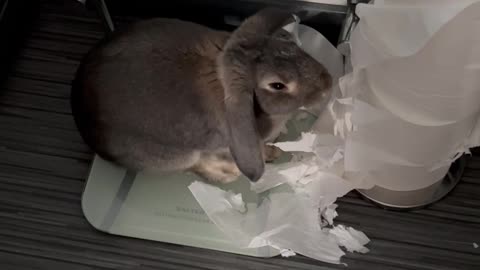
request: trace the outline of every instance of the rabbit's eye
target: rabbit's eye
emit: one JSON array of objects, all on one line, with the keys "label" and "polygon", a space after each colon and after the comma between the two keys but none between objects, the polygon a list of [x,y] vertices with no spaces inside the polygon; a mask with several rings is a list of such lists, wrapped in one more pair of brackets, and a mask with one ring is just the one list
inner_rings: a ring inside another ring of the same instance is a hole
[{"label": "rabbit's eye", "polygon": [[277,83],[270,83],[269,85],[272,89],[277,90],[282,90],[286,88],[286,86],[282,83],[281,83],[275,82]]}]

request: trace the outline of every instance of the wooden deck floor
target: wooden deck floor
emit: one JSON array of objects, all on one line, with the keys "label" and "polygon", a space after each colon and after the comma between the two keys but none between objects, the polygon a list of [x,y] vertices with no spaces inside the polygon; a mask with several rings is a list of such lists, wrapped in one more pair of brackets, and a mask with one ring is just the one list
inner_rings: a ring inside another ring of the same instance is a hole
[{"label": "wooden deck floor", "polygon": [[[0,270],[35,269],[66,269],[75,270],[98,269],[180,269],[273,270],[282,269],[297,270],[344,269],[344,266],[327,264],[302,257],[261,259],[157,242],[119,237],[101,233],[92,228],[84,218],[80,206],[80,199],[92,154],[82,141],[76,129],[70,113],[69,100],[70,83],[81,57],[103,36],[101,23],[95,18],[94,14],[74,11],[83,7],[77,5],[66,4],[64,11],[44,5],[21,49],[16,61],[5,82],[0,83]],[[338,222],[352,225],[366,233],[372,240],[369,253],[365,255],[350,254],[343,260],[349,265],[348,269],[427,269],[431,270],[454,269],[480,269],[480,248],[474,248],[473,242],[480,244],[480,156],[477,152],[469,161],[468,167],[460,184],[448,197],[427,209],[405,213],[392,212],[380,209],[363,200],[354,192],[340,199]]]}]

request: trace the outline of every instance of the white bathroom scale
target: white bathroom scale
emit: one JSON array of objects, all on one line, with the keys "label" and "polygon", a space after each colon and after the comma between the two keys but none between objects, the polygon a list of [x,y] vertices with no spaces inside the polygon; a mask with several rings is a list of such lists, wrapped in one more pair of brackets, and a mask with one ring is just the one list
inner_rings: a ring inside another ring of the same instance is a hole
[{"label": "white bathroom scale", "polygon": [[[258,257],[272,257],[279,254],[278,250],[269,247],[240,249],[229,239],[211,222],[187,187],[193,182],[202,179],[193,173],[170,173],[160,174],[136,173],[117,166],[95,155],[90,171],[82,198],[82,209],[87,220],[94,228],[107,233],[118,235],[210,249]],[[262,195],[251,191],[249,182],[244,176],[231,184],[218,184],[222,189],[231,190],[236,193],[241,193],[244,201],[247,205],[255,208],[261,201]],[[311,127],[315,119],[313,115],[303,112],[307,117],[287,123],[288,133],[281,136],[280,140],[291,140],[297,138],[301,133]],[[277,162],[283,162],[289,159],[287,154]]]}]

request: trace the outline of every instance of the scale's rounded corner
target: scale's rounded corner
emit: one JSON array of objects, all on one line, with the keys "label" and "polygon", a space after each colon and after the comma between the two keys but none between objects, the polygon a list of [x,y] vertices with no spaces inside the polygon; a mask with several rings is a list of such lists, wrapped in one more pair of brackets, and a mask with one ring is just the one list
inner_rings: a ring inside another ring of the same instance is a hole
[{"label": "scale's rounded corner", "polygon": [[99,220],[94,218],[95,216],[92,212],[92,207],[91,203],[89,206],[88,198],[88,194],[87,190],[88,180],[87,182],[81,196],[81,210],[86,221],[95,229],[104,233],[109,233],[109,232],[101,227],[101,224]]},{"label": "scale's rounded corner", "polygon": [[86,220],[91,226],[97,230],[102,231],[100,232],[108,233],[108,231],[101,229],[101,226],[94,221],[93,215],[90,214],[89,207],[85,201],[86,201],[85,190],[82,192],[81,199],[81,208],[83,215]]},{"label": "scale's rounded corner", "polygon": [[[92,179],[96,177],[99,170],[105,170],[111,169],[105,164],[109,164],[99,157],[100,156],[95,155],[94,158],[90,164],[90,166],[81,196],[81,208],[83,215],[87,221],[91,226],[97,230],[105,233],[109,233],[109,231],[102,227],[102,222],[105,215],[104,211],[100,208],[105,204],[106,200],[109,200],[110,194],[106,193],[102,195],[105,188],[101,185],[93,186]],[[105,202],[99,201],[100,197]]]}]

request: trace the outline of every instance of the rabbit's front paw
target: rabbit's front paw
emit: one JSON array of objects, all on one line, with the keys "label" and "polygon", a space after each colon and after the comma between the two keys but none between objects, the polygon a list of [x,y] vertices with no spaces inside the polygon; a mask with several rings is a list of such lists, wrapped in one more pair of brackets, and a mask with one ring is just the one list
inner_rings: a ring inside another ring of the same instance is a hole
[{"label": "rabbit's front paw", "polygon": [[223,155],[217,154],[213,154],[202,157],[198,163],[192,168],[192,171],[202,177],[209,181],[216,182],[225,183],[229,183],[235,181],[241,174],[236,164],[232,158],[227,158]]},{"label": "rabbit's front paw", "polygon": [[283,151],[279,148],[273,145],[265,145],[264,148],[264,156],[265,162],[273,162],[283,154]]}]

